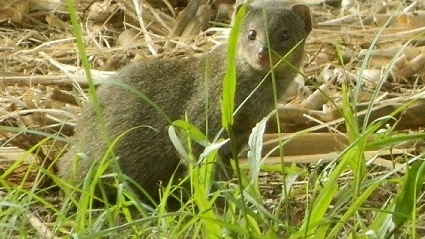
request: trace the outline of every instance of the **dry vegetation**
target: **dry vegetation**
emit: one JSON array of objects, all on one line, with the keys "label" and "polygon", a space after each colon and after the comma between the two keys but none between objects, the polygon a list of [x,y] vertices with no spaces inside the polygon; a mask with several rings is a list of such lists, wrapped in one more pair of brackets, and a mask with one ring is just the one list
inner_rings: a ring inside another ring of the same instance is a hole
[{"label": "dry vegetation", "polygon": [[[314,29],[307,42],[303,77],[298,78],[298,91],[291,96],[289,102],[281,105],[279,109],[284,137],[289,138],[297,132],[307,129],[309,133],[301,135],[285,146],[285,161],[307,164],[318,164],[335,159],[340,151],[349,145],[347,138],[345,120],[342,116],[342,94],[341,85],[344,81],[354,89],[351,95],[352,108],[356,111],[360,129],[373,121],[391,115],[381,130],[387,132],[421,132],[425,124],[425,97],[424,93],[425,73],[425,1],[373,1],[345,2],[345,6],[336,1],[329,1],[328,5],[315,1],[310,5],[314,20]],[[0,133],[2,145],[0,152],[0,174],[12,185],[18,185],[30,188],[37,172],[28,173],[29,164],[36,163],[52,170],[51,163],[62,153],[67,137],[72,135],[74,123],[81,106],[87,101],[87,82],[76,47],[73,30],[65,2],[25,0],[3,0],[0,4],[0,72],[1,98]],[[169,5],[150,5],[144,2],[135,7],[135,1],[99,1],[75,0],[77,11],[83,30],[83,35],[94,79],[100,81],[124,65],[154,57],[178,57],[207,51],[227,38],[229,20],[232,6],[223,1],[218,4],[204,5],[206,1],[192,1],[186,9],[184,1],[170,1]],[[372,148],[365,152],[365,160],[370,162],[371,177],[390,171],[422,151],[422,141],[410,141],[387,150],[376,150]],[[279,198],[281,175],[266,172],[262,184],[265,197],[270,198],[268,207],[272,208],[274,199]],[[369,202],[377,204],[386,199],[385,194],[395,193],[396,187],[391,187],[376,192]],[[276,129],[269,127],[265,140],[265,152],[272,147],[276,140]],[[293,220],[297,220],[306,195],[299,195]],[[265,163],[272,165],[281,160],[277,155],[271,155]],[[20,159],[28,149],[34,156],[25,156],[25,163]],[[341,183],[350,179],[351,174],[341,178]],[[380,135],[374,134],[368,140],[373,141]],[[13,163],[15,171],[8,170]],[[306,183],[301,176],[299,184]],[[18,169],[15,160],[20,160]]]}]

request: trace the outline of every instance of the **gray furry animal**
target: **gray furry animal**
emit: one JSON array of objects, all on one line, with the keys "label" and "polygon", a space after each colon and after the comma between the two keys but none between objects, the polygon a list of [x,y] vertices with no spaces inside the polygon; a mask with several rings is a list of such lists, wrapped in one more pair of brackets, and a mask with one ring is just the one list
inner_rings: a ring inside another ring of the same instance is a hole
[{"label": "gray furry animal", "polygon": [[[186,176],[186,166],[181,163],[180,156],[171,142],[168,133],[169,122],[153,107],[144,100],[128,90],[114,84],[104,84],[97,89],[97,96],[103,118],[98,117],[94,105],[90,103],[84,108],[78,121],[73,139],[77,142],[57,163],[58,175],[63,179],[81,181],[92,165],[96,165],[104,155],[111,141],[107,141],[106,132],[111,140],[126,132],[114,147],[113,153],[116,157],[121,171],[136,182],[155,200],[159,199],[161,185],[166,185],[172,177],[177,179]],[[257,1],[246,6],[246,14],[242,23],[237,46],[235,107],[246,101],[234,117],[234,123],[231,129],[234,135],[232,144],[237,153],[245,146],[253,127],[258,122],[275,108],[276,100],[273,92],[272,75],[275,79],[277,96],[282,97],[297,73],[292,69],[301,65],[304,52],[304,41],[312,29],[310,13],[308,6],[297,4],[291,6],[278,1]],[[128,85],[141,92],[158,105],[171,121],[187,118],[189,122],[205,133],[211,140],[222,128],[221,117],[221,108],[222,84],[227,65],[227,44],[223,44],[203,55],[177,59],[154,59],[129,65],[116,73],[111,79]],[[216,169],[216,180],[227,180],[232,176],[230,164],[232,157],[232,149],[228,143],[220,147],[221,166]],[[194,148],[195,158],[205,149],[199,145]],[[111,197],[115,197],[115,192],[112,188],[107,190]],[[75,156],[80,152],[84,153],[85,157]],[[274,73],[269,75],[272,64]],[[208,108],[204,105],[208,99]],[[145,199],[142,192],[140,198]],[[225,132],[222,137],[228,137]]]}]

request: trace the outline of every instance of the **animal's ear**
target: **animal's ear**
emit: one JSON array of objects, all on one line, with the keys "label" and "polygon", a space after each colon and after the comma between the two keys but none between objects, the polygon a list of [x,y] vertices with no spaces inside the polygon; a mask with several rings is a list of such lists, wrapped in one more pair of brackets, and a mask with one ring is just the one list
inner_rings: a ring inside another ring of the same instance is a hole
[{"label": "animal's ear", "polygon": [[234,11],[234,15],[238,14],[237,13],[244,4],[245,3],[239,3],[241,4],[237,4],[235,7]]},{"label": "animal's ear", "polygon": [[305,5],[301,4],[294,4],[289,8],[302,18],[303,22],[304,22],[304,26],[306,34],[307,35],[311,32],[312,28],[311,16],[309,7]]},{"label": "animal's ear", "polygon": [[245,5],[246,5],[247,11],[249,10],[250,6],[250,5],[244,3],[240,3],[240,4],[235,5],[234,10],[232,16],[231,22],[231,26],[235,25],[234,24],[235,19],[240,9]]}]

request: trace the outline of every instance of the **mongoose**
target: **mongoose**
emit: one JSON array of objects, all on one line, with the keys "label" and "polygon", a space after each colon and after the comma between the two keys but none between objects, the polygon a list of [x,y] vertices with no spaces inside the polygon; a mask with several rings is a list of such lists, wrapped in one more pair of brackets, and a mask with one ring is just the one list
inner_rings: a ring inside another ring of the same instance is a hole
[{"label": "mongoose", "polygon": [[[102,84],[97,90],[98,100],[103,117],[103,122],[96,114],[95,108],[90,103],[84,107],[76,126],[74,138],[77,143],[57,162],[58,173],[60,177],[70,180],[75,177],[81,180],[87,173],[88,169],[103,157],[108,147],[105,132],[113,140],[122,133],[126,132],[114,147],[114,153],[121,171],[136,182],[155,200],[159,198],[161,185],[167,185],[171,178],[184,177],[187,168],[180,162],[181,158],[169,138],[168,131],[170,124],[158,111],[144,100],[128,90],[114,84]],[[246,13],[242,23],[237,46],[235,108],[245,101],[239,111],[235,114],[232,129],[234,135],[232,147],[227,143],[221,147],[218,154],[223,166],[217,167],[216,180],[227,180],[231,175],[230,166],[233,148],[238,152],[245,146],[254,125],[274,109],[276,100],[273,91],[272,74],[276,83],[277,96],[282,97],[296,74],[295,68],[301,64],[304,51],[304,40],[312,30],[310,12],[307,6],[300,4],[290,5],[281,1],[257,1],[246,6]],[[222,44],[211,51],[198,56],[176,59],[153,59],[138,63],[130,64],[119,71],[110,79],[127,84],[146,95],[150,100],[156,103],[171,121],[186,119],[213,140],[222,127],[221,118],[221,110],[222,84],[227,65],[227,44]],[[193,150],[196,158],[203,151],[203,147],[197,146]],[[227,133],[222,133],[221,138],[228,138]],[[82,152],[86,157],[75,156]],[[290,52],[283,61],[279,60]],[[270,74],[272,64],[274,73]]]}]

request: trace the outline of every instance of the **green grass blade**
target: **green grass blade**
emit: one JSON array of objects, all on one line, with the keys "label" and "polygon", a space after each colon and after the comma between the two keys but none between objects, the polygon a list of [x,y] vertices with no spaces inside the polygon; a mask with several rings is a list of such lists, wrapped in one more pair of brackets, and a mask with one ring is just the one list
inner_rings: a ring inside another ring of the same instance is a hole
[{"label": "green grass blade", "polygon": [[407,222],[408,219],[410,218],[414,219],[413,215],[415,215],[416,204],[417,198],[420,194],[421,189],[425,180],[425,161],[421,160],[418,160],[409,167],[407,169],[405,177],[405,180],[402,184],[402,188],[396,200],[396,203],[394,211],[395,213],[393,216],[393,222],[398,226],[400,226]]},{"label": "green grass blade", "polygon": [[237,45],[240,29],[241,29],[242,21],[246,11],[246,6],[242,6],[239,10],[236,17],[235,21],[230,33],[228,41],[227,56],[227,67],[225,75],[223,82],[222,103],[222,126],[227,130],[233,123],[234,101],[234,97],[236,90],[236,65],[237,49]]}]

